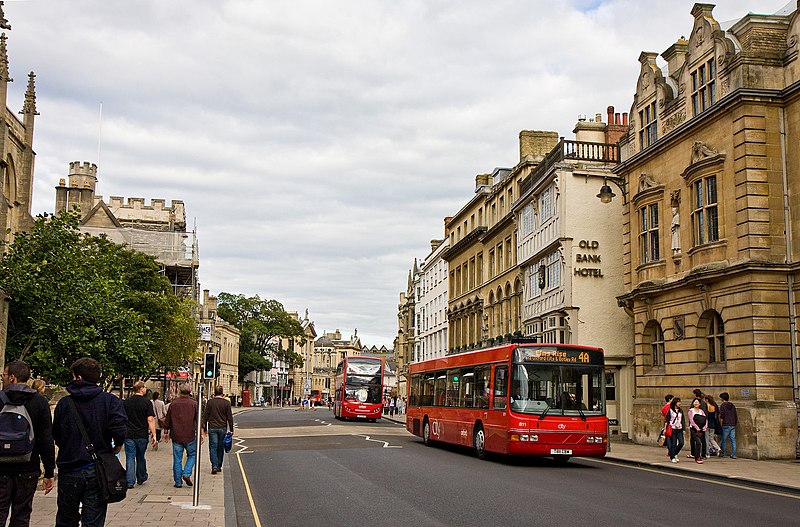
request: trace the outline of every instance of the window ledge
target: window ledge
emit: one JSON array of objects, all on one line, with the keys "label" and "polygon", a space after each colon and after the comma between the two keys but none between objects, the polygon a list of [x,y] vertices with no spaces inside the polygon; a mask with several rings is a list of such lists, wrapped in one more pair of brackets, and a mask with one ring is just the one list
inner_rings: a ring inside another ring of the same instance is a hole
[{"label": "window ledge", "polygon": [[704,252],[723,247],[727,247],[727,239],[723,239],[725,238],[719,240],[692,247],[687,251],[687,255],[691,257],[695,254]]},{"label": "window ledge", "polygon": [[727,367],[725,362],[717,362],[713,363],[709,363],[706,367],[701,370],[701,373],[707,374],[712,373],[727,373]]},{"label": "window ledge", "polygon": [[664,365],[660,366],[652,367],[646,373],[645,371],[645,375],[656,376],[662,376],[666,374],[666,370]]},{"label": "window ledge", "polygon": [[642,264],[636,267],[636,271],[639,271],[651,268],[664,267],[666,266],[666,260],[662,259],[653,261]]}]

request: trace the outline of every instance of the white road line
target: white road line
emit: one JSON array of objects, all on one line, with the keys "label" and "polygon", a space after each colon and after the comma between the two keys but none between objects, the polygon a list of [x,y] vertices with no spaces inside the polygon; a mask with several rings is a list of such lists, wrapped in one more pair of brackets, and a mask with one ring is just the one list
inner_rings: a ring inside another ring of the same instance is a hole
[{"label": "white road line", "polygon": [[383,443],[383,448],[402,448],[402,446],[396,446],[388,445],[390,444],[386,441],[371,439],[370,436],[366,435],[354,434],[364,438],[368,441]]},{"label": "white road line", "polygon": [[244,444],[244,439],[236,437],[235,438],[235,446],[240,449],[238,449],[235,453],[234,451],[235,454],[247,453],[252,453],[252,451],[248,451],[246,446]]}]

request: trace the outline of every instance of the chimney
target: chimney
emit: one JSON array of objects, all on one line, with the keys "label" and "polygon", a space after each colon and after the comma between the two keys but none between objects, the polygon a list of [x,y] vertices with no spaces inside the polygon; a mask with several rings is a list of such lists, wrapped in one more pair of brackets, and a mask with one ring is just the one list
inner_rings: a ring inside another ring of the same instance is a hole
[{"label": "chimney", "polygon": [[528,159],[537,163],[543,159],[559,142],[559,137],[557,132],[547,131],[540,131],[522,130],[519,134],[520,162]]},{"label": "chimney", "polygon": [[432,239],[430,243],[431,243],[431,252],[435,251],[437,248],[441,246],[444,240],[440,239]]}]

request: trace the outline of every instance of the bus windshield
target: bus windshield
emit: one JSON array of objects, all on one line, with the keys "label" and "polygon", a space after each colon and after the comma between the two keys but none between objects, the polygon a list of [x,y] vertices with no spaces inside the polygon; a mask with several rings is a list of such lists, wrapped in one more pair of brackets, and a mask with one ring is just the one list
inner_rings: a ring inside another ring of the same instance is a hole
[{"label": "bus windshield", "polygon": [[511,380],[511,409],[516,412],[528,414],[541,415],[545,412],[549,415],[573,415],[582,417],[586,415],[604,415],[601,387],[603,368],[599,366],[590,366],[538,364],[513,364]]},{"label": "bus windshield", "polygon": [[344,398],[346,401],[376,404],[382,403],[382,365],[381,361],[377,360],[353,358],[349,358],[347,362],[347,370],[345,382],[345,391]]}]

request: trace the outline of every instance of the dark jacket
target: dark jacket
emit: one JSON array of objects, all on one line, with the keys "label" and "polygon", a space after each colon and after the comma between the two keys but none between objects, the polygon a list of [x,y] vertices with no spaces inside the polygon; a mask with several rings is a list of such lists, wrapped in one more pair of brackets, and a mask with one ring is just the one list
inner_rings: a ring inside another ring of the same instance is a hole
[{"label": "dark jacket", "polygon": [[207,401],[203,413],[201,427],[203,430],[218,429],[226,429],[233,433],[234,425],[231,403],[227,398],[219,397],[215,396]]},{"label": "dark jacket", "polygon": [[737,413],[734,404],[728,401],[724,401],[720,406],[719,419],[723,426],[736,426],[737,422]]},{"label": "dark jacket", "polygon": [[[83,420],[87,433],[97,452],[112,451],[112,439],[115,446],[121,446],[124,442],[127,432],[127,417],[121,400],[114,395],[103,390],[95,384],[80,380],[76,380],[67,384],[66,388],[74,402],[77,410]],[[54,413],[53,426],[53,436],[59,450],[56,462],[60,471],[69,472],[77,470],[93,463],[84,442],[73,411],[66,396],[58,402]]]},{"label": "dark jacket", "polygon": [[[34,473],[41,474],[40,465],[40,458],[44,468],[44,477],[50,478],[54,477],[55,462],[55,454],[54,443],[51,431],[52,425],[50,408],[47,399],[25,384],[17,383],[6,387],[4,391],[11,403],[21,403],[27,411],[33,424],[34,432],[34,445],[30,461],[18,463],[0,463],[0,476],[5,476]],[[4,406],[0,400],[0,410]]]},{"label": "dark jacket", "polygon": [[182,396],[170,402],[166,417],[166,424],[172,440],[178,443],[187,444],[195,440],[196,436],[197,415],[198,409],[197,402],[193,399],[187,396]]}]

